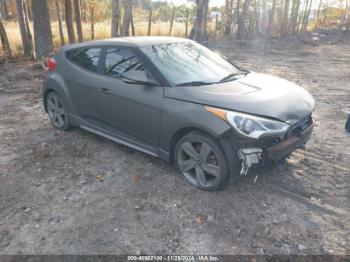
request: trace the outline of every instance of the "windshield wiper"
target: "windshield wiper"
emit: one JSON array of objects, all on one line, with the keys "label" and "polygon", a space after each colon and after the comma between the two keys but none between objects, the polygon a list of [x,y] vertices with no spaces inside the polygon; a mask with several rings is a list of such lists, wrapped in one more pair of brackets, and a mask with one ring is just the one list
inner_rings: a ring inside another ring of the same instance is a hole
[{"label": "windshield wiper", "polygon": [[236,75],[240,75],[240,73],[232,73],[223,78],[218,82],[221,82],[219,83],[224,82],[232,78],[238,76]]},{"label": "windshield wiper", "polygon": [[196,81],[189,81],[191,82],[186,82],[177,84],[174,86],[193,86],[208,85],[213,84],[212,82]]},{"label": "windshield wiper", "polygon": [[239,73],[232,73],[223,78],[218,82],[220,83],[225,82],[232,78],[236,77],[240,75],[245,75],[249,72],[247,71],[242,71],[244,70],[240,71]]}]

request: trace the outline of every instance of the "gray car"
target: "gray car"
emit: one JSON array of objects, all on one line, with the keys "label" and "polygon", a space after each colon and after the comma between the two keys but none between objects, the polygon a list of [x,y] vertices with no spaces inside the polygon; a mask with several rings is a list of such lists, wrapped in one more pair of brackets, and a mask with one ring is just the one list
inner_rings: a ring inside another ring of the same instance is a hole
[{"label": "gray car", "polygon": [[222,188],[229,180],[233,181],[241,175],[245,175],[252,166],[258,166],[271,161],[279,161],[290,155],[293,150],[304,145],[311,135],[313,127],[312,114],[315,102],[311,95],[299,86],[281,78],[240,69],[216,53],[197,43],[188,39],[169,37],[127,37],[80,43],[64,47],[52,58],[48,61],[49,72],[43,84],[43,98],[45,109],[53,125],[57,128],[64,130],[74,127],[79,127],[99,135],[175,164],[180,175],[191,184],[201,189],[211,191]]}]

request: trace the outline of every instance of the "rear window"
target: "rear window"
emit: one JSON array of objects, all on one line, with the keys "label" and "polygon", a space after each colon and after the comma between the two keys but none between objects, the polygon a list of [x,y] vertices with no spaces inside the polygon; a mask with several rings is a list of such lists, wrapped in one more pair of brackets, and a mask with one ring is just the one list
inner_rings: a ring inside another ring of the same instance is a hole
[{"label": "rear window", "polygon": [[101,53],[101,48],[92,48],[86,47],[88,48],[80,48],[67,51],[66,54],[67,59],[76,64],[92,72],[97,72],[98,70],[98,66],[99,60]]}]

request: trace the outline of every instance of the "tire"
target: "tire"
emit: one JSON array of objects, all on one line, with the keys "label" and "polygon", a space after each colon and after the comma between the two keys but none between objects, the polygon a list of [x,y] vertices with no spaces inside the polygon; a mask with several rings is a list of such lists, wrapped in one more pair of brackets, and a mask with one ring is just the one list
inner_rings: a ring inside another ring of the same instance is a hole
[{"label": "tire", "polygon": [[184,135],[176,144],[174,152],[174,162],[177,170],[181,177],[185,179],[190,184],[202,190],[209,191],[214,191],[222,189],[227,183],[229,176],[228,162],[224,152],[217,141],[211,137],[200,132],[191,132],[191,133]]},{"label": "tire", "polygon": [[45,100],[46,106],[47,111],[51,122],[54,127],[58,129],[65,130],[67,130],[71,128],[68,118],[66,109],[62,99],[61,98],[56,92],[52,91],[47,96]]}]

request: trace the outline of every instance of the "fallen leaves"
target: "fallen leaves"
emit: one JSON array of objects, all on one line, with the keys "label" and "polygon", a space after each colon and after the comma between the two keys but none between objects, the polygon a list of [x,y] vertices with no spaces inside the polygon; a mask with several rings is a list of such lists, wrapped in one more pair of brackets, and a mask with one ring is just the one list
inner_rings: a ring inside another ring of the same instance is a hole
[{"label": "fallen leaves", "polygon": [[97,177],[96,175],[96,180],[100,182],[103,182],[104,181],[104,177],[103,179],[102,175],[98,175]]},{"label": "fallen leaves", "polygon": [[204,223],[205,221],[205,216],[201,214],[200,214],[196,216],[194,220],[195,224],[200,225]]}]

